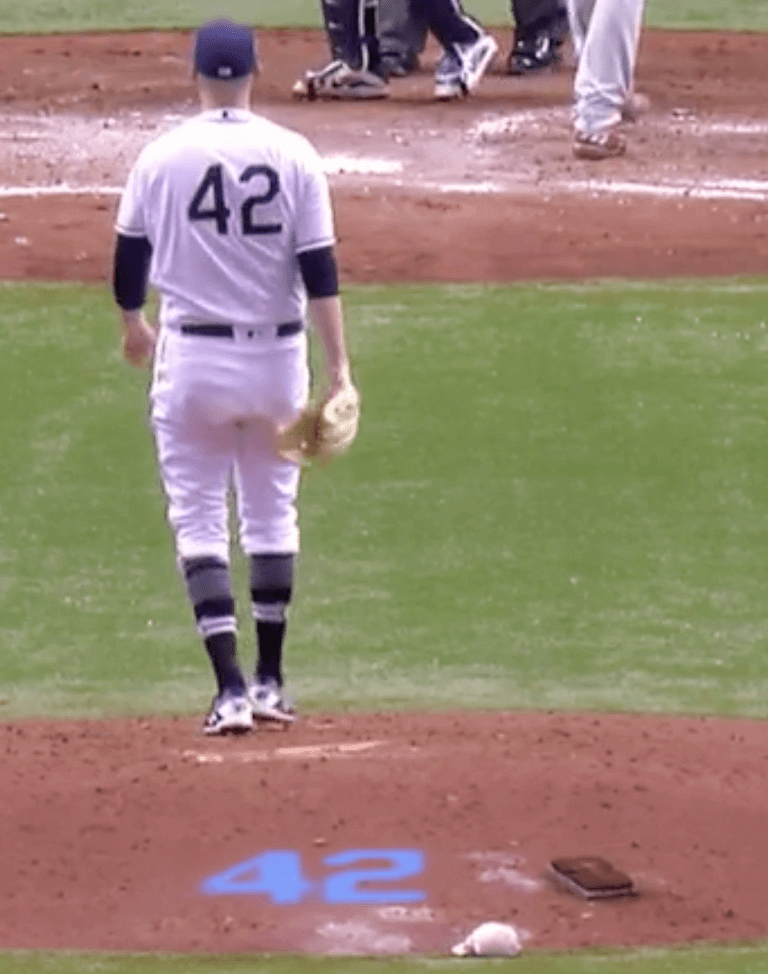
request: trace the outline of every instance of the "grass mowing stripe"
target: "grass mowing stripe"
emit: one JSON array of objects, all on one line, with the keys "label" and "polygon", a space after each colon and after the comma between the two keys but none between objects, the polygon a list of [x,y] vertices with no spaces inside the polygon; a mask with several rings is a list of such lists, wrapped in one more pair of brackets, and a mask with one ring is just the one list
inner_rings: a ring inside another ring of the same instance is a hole
[{"label": "grass mowing stripe", "polygon": [[493,972],[525,970],[526,974],[601,974],[617,972],[621,974],[763,974],[768,963],[768,947],[763,945],[733,944],[668,949],[652,948],[637,950],[545,954],[527,953],[512,959],[473,959],[469,961],[446,957],[408,958],[334,958],[299,956],[231,955],[227,956],[104,954],[16,952],[0,956],[0,974],[243,974],[257,970],[261,974],[300,974],[308,971],[312,974],[433,974],[445,971],[453,971],[469,962],[473,970]]},{"label": "grass mowing stripe", "polygon": [[[303,548],[287,651],[289,673],[304,709],[485,707],[679,711],[763,716],[768,690],[762,664],[766,546],[766,429],[764,280],[652,286],[360,288],[347,294],[351,341],[364,404],[360,438],[347,458],[327,470],[307,474],[302,489]],[[6,650],[0,662],[0,714],[196,712],[208,698],[211,682],[175,569],[145,420],[145,379],[120,362],[109,294],[85,287],[4,286],[1,372],[10,403],[0,440],[10,470],[1,487],[0,591]],[[241,557],[235,563],[246,664],[253,653]]]},{"label": "grass mowing stripe", "polygon": [[69,0],[65,3],[58,0],[34,0],[22,5],[13,0],[0,0],[0,21],[2,33],[35,33],[192,28],[209,19],[225,16],[235,20],[264,27],[288,27],[297,26],[321,28],[320,4],[312,0],[285,0],[279,4],[266,0],[148,0],[141,4],[132,6],[112,0]]}]

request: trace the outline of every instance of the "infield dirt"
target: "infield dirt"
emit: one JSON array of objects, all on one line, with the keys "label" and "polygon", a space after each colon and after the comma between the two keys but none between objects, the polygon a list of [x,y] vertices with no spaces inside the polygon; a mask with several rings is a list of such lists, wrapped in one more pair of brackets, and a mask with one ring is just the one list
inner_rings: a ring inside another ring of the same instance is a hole
[{"label": "infield dirt", "polygon": [[[522,80],[501,74],[509,36],[497,31],[501,52],[475,97],[462,103],[440,104],[431,101],[432,69],[439,50],[428,45],[419,74],[393,82],[389,100],[372,103],[296,103],[290,96],[291,83],[308,67],[319,67],[328,58],[324,40],[317,32],[280,31],[261,34],[264,77],[257,83],[255,109],[308,135],[330,160],[338,225],[341,268],[345,281],[500,281],[618,276],[643,277],[764,273],[768,259],[766,138],[768,134],[768,35],[645,32],[641,43],[636,87],[650,97],[653,109],[639,124],[626,128],[630,145],[627,157],[597,165],[571,158],[569,105],[572,70]],[[4,187],[120,187],[140,146],[193,109],[188,63],[189,34],[137,34],[4,38],[0,77],[0,164]],[[0,259],[4,278],[108,279],[114,195],[86,195],[0,197],[3,214]]]}]

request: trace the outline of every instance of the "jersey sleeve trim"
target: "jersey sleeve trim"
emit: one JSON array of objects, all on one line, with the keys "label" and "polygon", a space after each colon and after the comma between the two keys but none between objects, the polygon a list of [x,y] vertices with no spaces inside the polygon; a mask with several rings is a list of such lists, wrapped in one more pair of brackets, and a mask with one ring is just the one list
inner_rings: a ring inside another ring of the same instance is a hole
[{"label": "jersey sleeve trim", "polygon": [[327,247],[333,247],[336,242],[333,236],[323,238],[319,239],[297,245],[296,252],[298,254],[303,253],[310,250],[314,250]]},{"label": "jersey sleeve trim", "polygon": [[122,236],[135,238],[142,237],[146,237],[146,232],[142,229],[135,229],[129,228],[117,223],[115,225],[115,229],[118,234]]}]

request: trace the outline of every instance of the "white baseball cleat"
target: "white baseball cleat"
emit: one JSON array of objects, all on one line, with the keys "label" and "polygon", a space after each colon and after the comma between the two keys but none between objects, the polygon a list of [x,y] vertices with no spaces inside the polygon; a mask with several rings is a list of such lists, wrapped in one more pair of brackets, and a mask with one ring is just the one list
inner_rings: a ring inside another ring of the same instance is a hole
[{"label": "white baseball cleat", "polygon": [[434,99],[442,101],[448,101],[465,97],[466,91],[462,83],[461,70],[461,63],[457,54],[452,51],[445,51],[437,67],[434,82]]},{"label": "white baseball cleat", "polygon": [[386,81],[378,75],[366,70],[354,70],[341,60],[335,60],[319,71],[307,71],[304,76],[295,83],[292,90],[294,97],[312,100],[318,99],[365,100],[384,98],[388,96],[388,87]]},{"label": "white baseball cleat", "polygon": [[203,730],[204,735],[223,735],[231,733],[244,733],[252,729],[253,723],[253,714],[250,702],[246,696],[229,694],[225,693],[214,698],[211,708],[204,721]]},{"label": "white baseball cleat", "polygon": [[434,96],[436,100],[446,101],[463,98],[475,89],[490,64],[498,49],[498,44],[490,34],[483,33],[473,42],[455,45],[453,50],[446,50],[438,65],[435,75]]},{"label": "white baseball cleat", "polygon": [[467,44],[460,44],[456,46],[461,63],[462,83],[467,93],[473,92],[487,69],[490,65],[498,49],[498,44],[490,34],[484,33],[474,42]]},{"label": "white baseball cleat", "polygon": [[252,683],[248,689],[248,698],[253,718],[257,721],[263,721],[289,724],[297,721],[297,714],[291,702],[282,689],[275,682]]}]

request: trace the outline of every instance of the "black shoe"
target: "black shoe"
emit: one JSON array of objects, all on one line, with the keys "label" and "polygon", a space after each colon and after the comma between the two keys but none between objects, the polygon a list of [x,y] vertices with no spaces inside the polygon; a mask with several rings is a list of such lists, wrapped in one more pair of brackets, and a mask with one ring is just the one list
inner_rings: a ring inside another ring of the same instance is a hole
[{"label": "black shoe", "polygon": [[386,79],[393,77],[405,77],[419,70],[419,58],[414,52],[407,52],[385,51],[380,54],[379,61],[376,67],[376,72]]},{"label": "black shoe", "polygon": [[516,40],[507,62],[507,70],[509,74],[520,76],[547,69],[555,69],[562,59],[559,50],[560,44],[555,42],[548,31],[542,31],[532,36],[520,36]]},{"label": "black shoe", "polygon": [[562,46],[568,38],[570,33],[570,26],[566,9],[560,9],[549,29],[549,33],[552,40],[556,47]]}]

